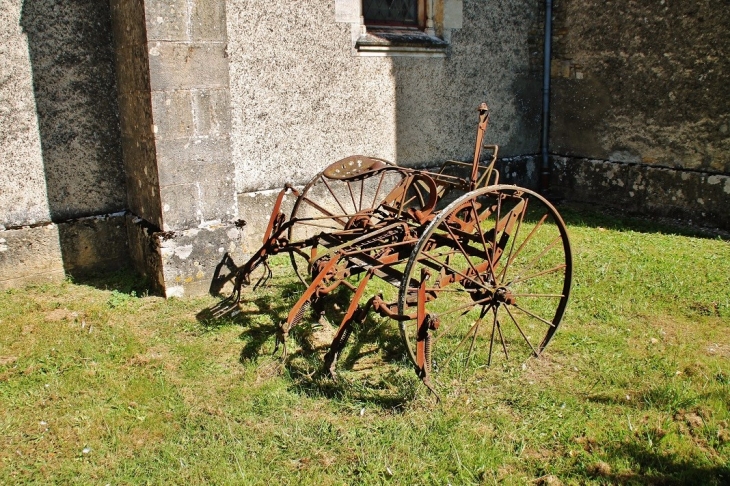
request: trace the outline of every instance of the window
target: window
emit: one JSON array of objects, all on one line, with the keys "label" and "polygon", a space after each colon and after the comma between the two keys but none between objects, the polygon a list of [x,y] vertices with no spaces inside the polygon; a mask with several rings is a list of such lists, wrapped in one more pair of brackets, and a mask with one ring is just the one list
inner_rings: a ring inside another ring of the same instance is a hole
[{"label": "window", "polygon": [[421,15],[423,0],[362,0],[362,14],[366,25],[396,25],[418,27],[424,27],[423,23],[419,20],[426,15]]},{"label": "window", "polygon": [[336,21],[350,23],[353,54],[360,56],[408,56],[445,57],[449,45],[452,31],[462,27],[463,0],[335,0],[335,13]]}]

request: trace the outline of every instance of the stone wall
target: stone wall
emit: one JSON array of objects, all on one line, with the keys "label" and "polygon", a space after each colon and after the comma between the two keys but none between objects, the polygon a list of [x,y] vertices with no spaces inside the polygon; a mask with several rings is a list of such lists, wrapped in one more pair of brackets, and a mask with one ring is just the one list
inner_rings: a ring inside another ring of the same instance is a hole
[{"label": "stone wall", "polygon": [[[730,19],[730,3],[707,0],[684,2],[668,0],[600,1],[596,0],[555,0],[552,78],[551,152],[571,158],[558,162],[561,175],[593,172],[591,167],[576,167],[563,171],[565,165],[588,164],[588,160],[647,166],[635,171],[618,167],[614,170],[644,181],[628,179],[623,187],[604,180],[612,190],[604,192],[605,185],[591,177],[573,180],[569,186],[577,188],[586,182],[579,192],[582,198],[620,205],[637,197],[648,201],[633,201],[630,206],[648,212],[670,213],[723,226],[722,221],[701,215],[718,213],[702,209],[698,199],[707,200],[701,193],[683,205],[677,201],[677,192],[693,193],[694,189],[683,189],[689,178],[698,180],[730,174],[730,98],[726,93],[730,68],[730,39],[726,34]],[[630,190],[635,185],[641,186],[653,175],[661,178],[651,182],[658,190],[650,192]],[[678,173],[667,179],[662,171],[650,168],[678,169],[696,172],[693,176]],[[730,193],[713,194],[718,207],[730,207]]]},{"label": "stone wall", "polygon": [[139,1],[111,0],[112,23],[114,27],[124,160],[131,215],[127,220],[132,260],[136,268],[150,278],[157,290],[167,296],[205,293],[209,288],[218,264],[227,252],[239,255],[240,232],[235,223],[237,216],[237,201],[233,181],[234,170],[230,153],[230,126],[229,83],[225,0],[147,0]]}]

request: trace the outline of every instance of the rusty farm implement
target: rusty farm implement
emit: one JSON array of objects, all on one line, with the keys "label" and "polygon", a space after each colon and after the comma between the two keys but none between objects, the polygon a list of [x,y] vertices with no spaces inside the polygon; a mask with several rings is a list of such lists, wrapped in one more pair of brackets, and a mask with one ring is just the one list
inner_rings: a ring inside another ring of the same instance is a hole
[{"label": "rusty farm implement", "polygon": [[[432,374],[453,367],[489,365],[496,356],[539,356],[555,334],[565,311],[570,291],[572,267],[570,246],[565,225],[555,208],[543,196],[519,186],[499,184],[499,174],[494,168],[499,147],[482,144],[489,119],[489,110],[484,103],[479,108],[479,118],[473,162],[448,161],[437,172],[400,167],[381,159],[361,156],[346,157],[322,170],[301,191],[286,185],[277,198],[261,247],[236,273],[231,301],[238,304],[242,286],[250,282],[253,269],[264,268],[260,284],[272,274],[267,261],[271,255],[288,253],[295,272],[306,288],[277,330],[277,346],[285,346],[290,331],[302,321],[308,308],[319,308],[336,289],[348,288],[353,295],[325,358],[324,371],[334,376],[336,363],[356,323],[362,323],[370,311],[397,321],[405,348],[418,376],[433,391]],[[383,280],[392,290],[390,299],[381,292],[368,296],[368,284],[375,279]],[[280,209],[287,192],[297,197],[288,219]],[[492,152],[485,163],[481,163],[483,149]]]}]

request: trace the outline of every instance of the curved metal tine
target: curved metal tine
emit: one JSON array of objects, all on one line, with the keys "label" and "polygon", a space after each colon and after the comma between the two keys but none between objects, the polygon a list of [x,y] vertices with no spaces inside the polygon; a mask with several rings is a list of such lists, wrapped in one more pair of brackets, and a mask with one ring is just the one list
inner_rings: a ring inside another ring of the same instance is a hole
[{"label": "curved metal tine", "polygon": [[435,396],[437,404],[441,402],[441,399],[434,386],[430,381],[430,378],[426,377],[424,377],[423,379],[422,377],[422,382],[433,395]]},{"label": "curved metal tine", "polygon": [[263,262],[262,262],[266,270],[256,283],[253,288],[254,292],[256,290],[261,286],[265,285],[269,281],[273,275],[271,268],[269,265],[267,259]]},{"label": "curved metal tine", "polygon": [[415,180],[412,186],[414,189],[415,194],[416,192],[416,196],[419,200],[421,207],[425,206],[426,202],[426,201],[421,190],[422,185],[420,184],[421,180]]},{"label": "curved metal tine", "polygon": [[286,359],[288,353],[287,352],[287,346],[286,341],[285,339],[281,339],[277,333],[276,337],[275,346],[271,356],[275,356],[278,351],[280,346],[282,347],[282,354],[280,358],[282,361]]}]

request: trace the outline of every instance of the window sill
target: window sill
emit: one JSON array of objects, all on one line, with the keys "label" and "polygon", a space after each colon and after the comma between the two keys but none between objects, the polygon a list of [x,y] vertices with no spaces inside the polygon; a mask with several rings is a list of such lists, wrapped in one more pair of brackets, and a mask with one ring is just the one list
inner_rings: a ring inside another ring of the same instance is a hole
[{"label": "window sill", "polygon": [[367,27],[367,31],[359,36],[355,44],[355,49],[358,56],[402,56],[425,57],[445,57],[448,49],[449,43],[439,38],[429,35],[424,32],[414,28],[400,27]]}]

